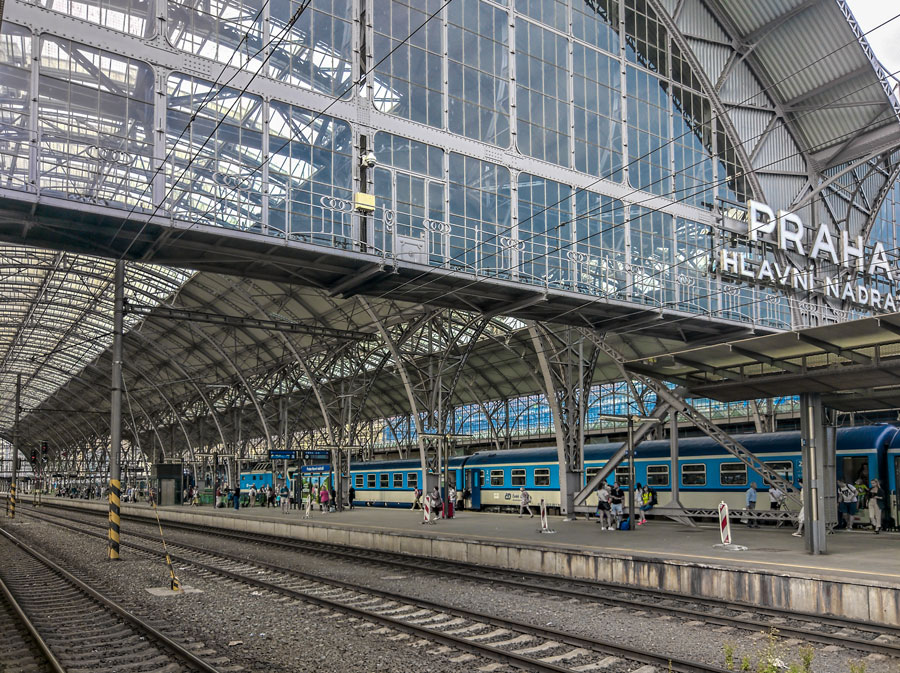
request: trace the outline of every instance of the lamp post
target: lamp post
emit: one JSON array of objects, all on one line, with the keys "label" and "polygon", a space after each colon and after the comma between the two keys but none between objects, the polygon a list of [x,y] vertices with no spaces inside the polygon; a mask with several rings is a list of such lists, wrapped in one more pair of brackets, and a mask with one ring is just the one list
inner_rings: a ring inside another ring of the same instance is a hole
[{"label": "lamp post", "polygon": [[633,439],[635,421],[643,423],[661,423],[660,419],[649,417],[629,414],[627,415],[599,415],[600,420],[627,421],[627,434],[628,462],[629,470],[628,475],[629,501],[629,524],[628,531],[633,530],[634,526],[633,522],[635,510],[635,469],[634,465],[635,453]]}]

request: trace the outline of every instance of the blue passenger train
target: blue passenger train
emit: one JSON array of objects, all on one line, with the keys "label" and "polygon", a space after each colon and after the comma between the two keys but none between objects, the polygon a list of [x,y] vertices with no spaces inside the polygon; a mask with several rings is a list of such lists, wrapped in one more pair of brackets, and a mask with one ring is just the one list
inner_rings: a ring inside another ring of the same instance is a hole
[{"label": "blue passenger train", "polygon": [[[679,478],[680,502],[689,508],[714,508],[722,499],[733,507],[742,507],[749,483],[755,481],[760,491],[760,507],[768,505],[764,480],[728,453],[712,439],[705,437],[679,438],[679,467],[677,476],[672,474],[669,441],[646,441],[637,446],[635,464],[635,481],[652,486],[660,495],[671,490],[673,477]],[[540,448],[482,452],[452,458],[449,465],[450,483],[468,493],[466,508],[478,510],[499,510],[518,506],[518,491],[523,485],[536,501],[543,497],[551,508],[559,508],[558,458],[555,446]],[[852,482],[879,478],[890,494],[892,515],[897,518],[897,490],[900,477],[900,434],[895,426],[884,424],[837,429],[837,479]],[[393,460],[351,464],[351,476],[357,503],[384,506],[411,506],[414,489],[423,483],[419,460]],[[795,484],[802,475],[800,432],[737,435],[736,439],[786,480]],[[585,481],[594,475],[620,447],[621,443],[592,444],[585,447]],[[624,462],[616,468],[615,477],[622,483],[627,482],[628,464]],[[592,495],[587,504],[595,505],[596,495]]]}]

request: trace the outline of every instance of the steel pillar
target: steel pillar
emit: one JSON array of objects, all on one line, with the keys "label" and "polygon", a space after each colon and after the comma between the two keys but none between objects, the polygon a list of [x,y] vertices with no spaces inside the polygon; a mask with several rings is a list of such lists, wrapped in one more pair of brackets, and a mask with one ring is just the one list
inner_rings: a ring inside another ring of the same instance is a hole
[{"label": "steel pillar", "polygon": [[576,496],[581,489],[581,484],[584,467],[584,423],[587,399],[599,351],[591,342],[585,343],[585,338],[578,330],[570,328],[554,332],[547,331],[539,323],[533,323],[528,326],[543,379],[545,391],[553,419],[559,460],[560,504],[561,512],[569,517],[575,517]]},{"label": "steel pillar", "polygon": [[[835,428],[826,428],[821,396],[817,393],[800,394],[803,474],[803,497],[805,540],[807,551],[812,554],[827,554],[826,536],[829,520],[829,508],[827,504],[828,494],[834,490],[835,480]],[[832,504],[835,496],[831,496]]]},{"label": "steel pillar", "polygon": [[18,461],[19,444],[20,440],[19,426],[21,401],[21,374],[17,374],[15,399],[14,422],[11,464],[11,479],[7,498],[8,506],[8,516],[13,519],[15,515]]},{"label": "steel pillar", "polygon": [[108,559],[119,560],[121,473],[120,469],[122,397],[123,320],[124,298],[124,261],[118,260],[115,265],[114,280],[114,312],[111,390],[110,446],[109,461],[109,506]]}]

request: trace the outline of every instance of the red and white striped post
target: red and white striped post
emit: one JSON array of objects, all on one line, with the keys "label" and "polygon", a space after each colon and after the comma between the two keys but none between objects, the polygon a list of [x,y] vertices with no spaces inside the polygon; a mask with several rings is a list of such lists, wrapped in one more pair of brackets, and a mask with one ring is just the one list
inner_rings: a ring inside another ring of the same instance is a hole
[{"label": "red and white striped post", "polygon": [[551,530],[549,527],[546,504],[545,499],[541,498],[540,503],[540,512],[541,528],[540,532],[544,534],[550,534],[555,533],[555,530]]},{"label": "red and white striped post", "polygon": [[422,500],[423,504],[423,512],[424,520],[421,522],[424,524],[431,523],[430,517],[431,511],[431,499],[430,495],[424,495]]},{"label": "red and white striped post", "polygon": [[731,545],[731,534],[729,516],[729,509],[727,504],[723,500],[718,507],[719,520],[719,524],[721,539],[723,545]]}]

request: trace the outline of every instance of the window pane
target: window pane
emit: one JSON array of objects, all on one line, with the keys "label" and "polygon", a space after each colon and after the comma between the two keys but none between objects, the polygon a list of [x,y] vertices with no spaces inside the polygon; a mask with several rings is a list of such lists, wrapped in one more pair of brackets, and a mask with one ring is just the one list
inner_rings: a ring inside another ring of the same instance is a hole
[{"label": "window pane", "polygon": [[535,486],[550,486],[550,470],[546,468],[539,468],[535,469],[535,473],[534,478]]},{"label": "window pane", "polygon": [[745,465],[738,463],[724,463],[720,465],[720,481],[722,485],[745,485],[748,483],[747,476],[747,469]]},{"label": "window pane", "polygon": [[511,482],[512,486],[522,486],[526,485],[526,470],[522,469],[513,469],[511,475]]},{"label": "window pane", "polygon": [[504,486],[504,474],[503,470],[492,470],[490,473],[490,486]]},{"label": "window pane", "polygon": [[376,479],[374,474],[368,474],[367,477],[367,487],[372,488],[374,488],[376,484]]},{"label": "window pane", "polygon": [[681,469],[682,473],[682,485],[691,486],[701,486],[706,484],[706,466],[701,464],[683,464]]},{"label": "window pane", "polygon": [[414,472],[409,472],[411,473],[407,473],[407,483],[409,488],[417,488],[418,484],[418,474]]},{"label": "window pane", "polygon": [[647,484],[651,486],[669,486],[669,465],[651,465],[647,467]]}]

